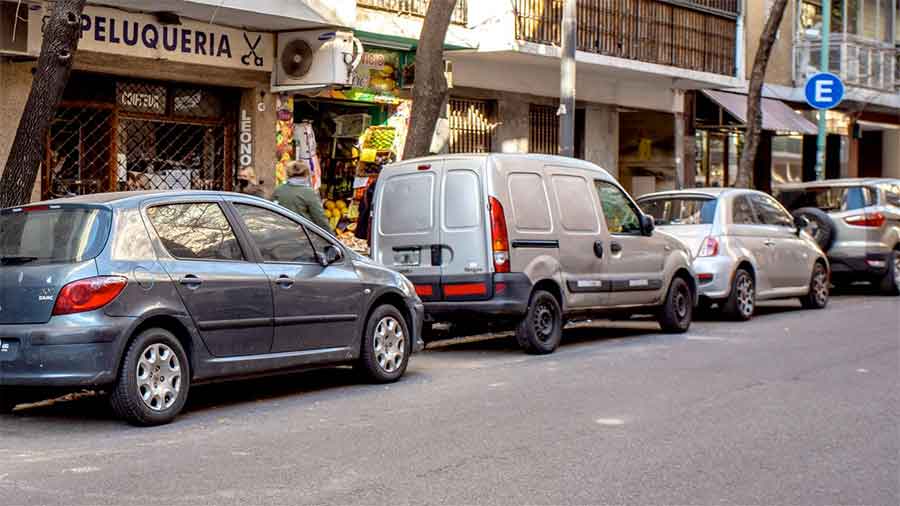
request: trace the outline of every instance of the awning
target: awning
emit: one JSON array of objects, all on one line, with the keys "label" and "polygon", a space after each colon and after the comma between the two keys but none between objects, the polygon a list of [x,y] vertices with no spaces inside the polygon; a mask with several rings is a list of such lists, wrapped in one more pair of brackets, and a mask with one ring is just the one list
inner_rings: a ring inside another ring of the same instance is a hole
[{"label": "awning", "polygon": [[[763,129],[767,130],[789,132],[796,132],[809,135],[815,135],[818,131],[817,126],[796,112],[780,100],[763,98],[762,103]],[[705,95],[725,109],[740,122],[746,123],[747,117],[747,95],[710,90],[702,90]]]}]

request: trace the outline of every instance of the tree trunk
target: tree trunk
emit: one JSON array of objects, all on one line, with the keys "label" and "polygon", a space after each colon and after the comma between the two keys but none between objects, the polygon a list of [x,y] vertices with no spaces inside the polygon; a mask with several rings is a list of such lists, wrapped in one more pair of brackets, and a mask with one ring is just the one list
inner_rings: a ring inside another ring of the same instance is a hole
[{"label": "tree trunk", "polygon": [[759,146],[762,129],[762,111],[761,107],[762,91],[765,79],[766,70],[779,28],[785,13],[788,0],[775,0],[760,38],[750,79],[748,97],[745,145],[741,157],[735,182],[735,187],[749,188]]},{"label": "tree trunk", "polygon": [[61,101],[71,70],[81,31],[81,17],[86,0],[58,0],[49,4],[50,11],[44,30],[41,52],[37,64],[32,85],[0,183],[0,208],[18,206],[29,202],[44,154],[44,144],[49,126]]},{"label": "tree trunk", "polygon": [[403,155],[404,159],[429,155],[436,124],[448,95],[448,87],[444,73],[443,50],[446,35],[457,0],[430,0],[415,57],[415,81],[413,87],[413,101],[409,129]]}]

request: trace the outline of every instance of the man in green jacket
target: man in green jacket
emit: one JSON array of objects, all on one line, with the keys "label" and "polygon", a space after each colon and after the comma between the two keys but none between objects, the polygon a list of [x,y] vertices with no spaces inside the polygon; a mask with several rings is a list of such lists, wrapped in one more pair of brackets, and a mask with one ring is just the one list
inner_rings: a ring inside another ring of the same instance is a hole
[{"label": "man in green jacket", "polygon": [[309,179],[309,166],[304,162],[292,161],[286,167],[288,181],[276,189],[273,195],[274,202],[306,218],[327,231],[332,231],[329,221],[325,215],[324,208],[317,192],[311,187]]}]

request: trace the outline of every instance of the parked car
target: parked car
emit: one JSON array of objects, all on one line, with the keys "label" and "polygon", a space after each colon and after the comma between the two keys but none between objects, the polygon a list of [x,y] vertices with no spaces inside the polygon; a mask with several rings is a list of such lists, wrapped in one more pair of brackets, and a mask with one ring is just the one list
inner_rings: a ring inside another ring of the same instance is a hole
[{"label": "parked car", "polygon": [[811,222],[810,232],[830,259],[835,283],[842,284],[858,281],[870,281],[885,294],[900,295],[900,179],[840,179],[782,185],[776,188],[775,195],[795,216],[803,216]]},{"label": "parked car", "polygon": [[375,382],[390,382],[402,377],[411,354],[424,347],[420,337],[423,307],[408,279],[346,249],[328,233],[283,208],[255,197],[213,192],[136,192],[76,197],[0,211],[0,408],[7,412],[37,387],[92,388],[108,390],[115,413],[137,425],[169,423],[183,408],[191,386],[203,382],[311,366],[352,363]]},{"label": "parked car", "polygon": [[655,218],[658,228],[682,240],[694,254],[693,266],[698,278],[701,307],[717,306],[726,316],[739,320],[748,320],[753,316],[757,301],[798,297],[805,308],[821,309],[827,305],[829,294],[829,265],[825,255],[811,237],[803,231],[808,224],[804,218],[794,219],[774,198],[762,192],[740,189],[702,188],[687,190],[660,192],[642,196],[638,201],[643,210]]},{"label": "parked car", "polygon": [[520,346],[530,353],[552,353],[559,345],[563,326],[568,319],[613,313],[653,313],[666,332],[684,332],[690,327],[696,291],[689,250],[674,237],[654,232],[653,219],[641,213],[634,201],[606,171],[588,162],[555,156],[482,154],[442,156],[406,161],[384,168],[376,191],[372,250],[375,260],[406,274],[415,283],[417,292],[424,301],[428,321],[465,324],[488,320],[496,326],[514,328]]}]

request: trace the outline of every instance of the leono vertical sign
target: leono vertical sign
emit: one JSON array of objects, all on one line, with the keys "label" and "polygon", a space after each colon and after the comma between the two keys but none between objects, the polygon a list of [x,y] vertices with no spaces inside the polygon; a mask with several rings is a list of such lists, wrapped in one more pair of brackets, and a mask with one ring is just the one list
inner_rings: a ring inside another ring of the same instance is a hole
[{"label": "leono vertical sign", "polygon": [[252,166],[253,162],[253,146],[252,123],[252,118],[246,109],[242,109],[241,114],[239,132],[239,166],[243,168]]},{"label": "leono vertical sign", "polygon": [[[78,50],[213,66],[255,70],[267,72],[271,71],[274,57],[274,36],[269,33],[251,32],[182,18],[180,25],[162,24],[152,15],[122,11],[117,9],[87,5],[80,21],[82,32]],[[42,34],[47,15],[46,9],[34,8],[29,13],[29,26],[40,26],[41,30],[29,30],[29,50],[39,53]]]}]

